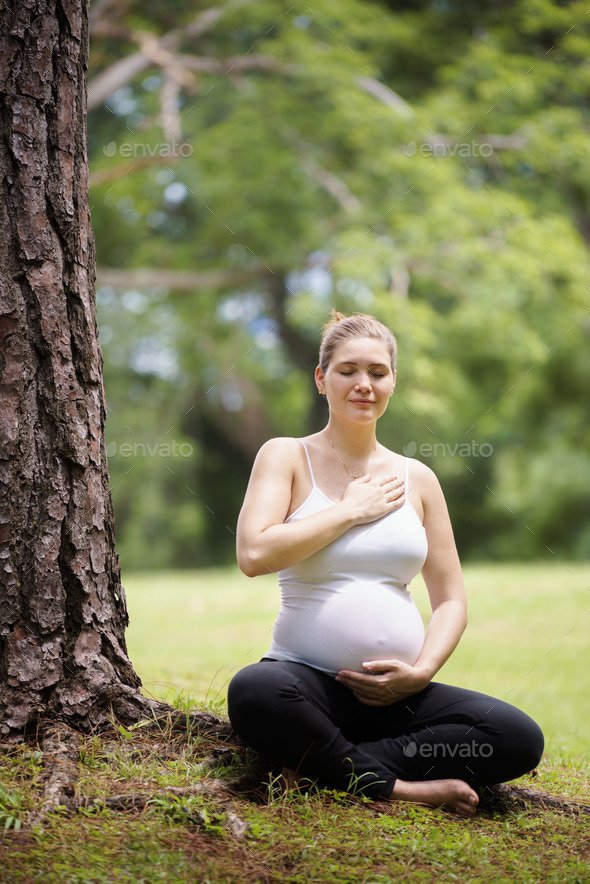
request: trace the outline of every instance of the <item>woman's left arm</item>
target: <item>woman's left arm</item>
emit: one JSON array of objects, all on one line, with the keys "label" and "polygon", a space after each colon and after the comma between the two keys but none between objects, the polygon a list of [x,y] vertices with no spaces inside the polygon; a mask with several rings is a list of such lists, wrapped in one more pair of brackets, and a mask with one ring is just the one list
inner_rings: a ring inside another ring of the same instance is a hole
[{"label": "woman's left arm", "polygon": [[467,608],[465,587],[448,511],[440,484],[432,470],[420,462],[414,461],[413,475],[416,489],[422,501],[424,510],[424,523],[428,544],[428,553],[422,572],[428,592],[433,613],[427,631],[424,646],[414,666],[396,660],[368,661],[364,664],[367,673],[341,672],[336,679],[349,687],[360,701],[368,705],[389,705],[423,689],[433,678],[455,649],[467,624]]},{"label": "woman's left arm", "polygon": [[414,668],[421,670],[427,684],[455,650],[467,623],[467,607],[466,592],[450,519],[444,496],[439,482],[433,471],[423,464],[416,463],[416,482],[424,507],[424,523],[428,544],[428,554],[421,572],[428,591],[433,614],[429,624],[423,649]]}]

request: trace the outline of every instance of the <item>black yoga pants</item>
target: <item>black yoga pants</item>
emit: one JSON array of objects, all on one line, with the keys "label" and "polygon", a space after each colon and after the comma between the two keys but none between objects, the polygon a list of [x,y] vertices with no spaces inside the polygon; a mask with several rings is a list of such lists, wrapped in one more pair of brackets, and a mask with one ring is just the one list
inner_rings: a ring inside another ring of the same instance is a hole
[{"label": "black yoga pants", "polygon": [[434,682],[418,693],[386,707],[367,706],[358,701],[347,687],[335,681],[333,677],[306,665],[266,658],[239,671],[230,682],[228,693],[229,718],[234,729],[245,742],[268,759],[324,785],[374,798],[390,797],[397,778],[408,781],[457,778],[476,786],[500,783],[531,771],[541,759],[544,742],[541,730],[529,716],[508,703],[477,692]]}]

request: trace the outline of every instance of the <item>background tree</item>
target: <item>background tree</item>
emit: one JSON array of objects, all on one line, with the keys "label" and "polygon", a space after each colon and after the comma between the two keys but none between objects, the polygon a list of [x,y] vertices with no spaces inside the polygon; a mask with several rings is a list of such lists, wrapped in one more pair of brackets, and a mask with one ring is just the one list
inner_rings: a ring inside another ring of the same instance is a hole
[{"label": "background tree", "polygon": [[[222,3],[206,11],[200,3],[96,5],[90,137],[94,181],[93,212],[99,247],[99,307],[110,413],[107,429],[121,552],[126,566],[192,565],[234,560],[232,531],[254,452],[271,434],[303,434],[321,427],[324,416],[310,380],[317,350],[318,329],[333,302],[343,311],[370,310],[393,325],[400,342],[399,386],[381,431],[383,441],[431,463],[444,483],[461,552],[466,558],[587,556],[589,548],[590,456],[583,394],[588,384],[587,157],[587,58],[590,45],[586,12],[579,3],[511,4],[457,2],[400,4],[322,1],[303,11],[270,1]],[[170,439],[193,446],[191,457],[163,456]],[[171,158],[170,144],[184,146]]]},{"label": "background tree", "polygon": [[0,203],[0,331],[3,355],[0,363],[1,513],[0,555],[2,582],[0,601],[0,734],[20,732],[43,716],[66,719],[83,729],[106,723],[113,711],[124,721],[133,720],[146,705],[139,693],[140,683],[127,656],[124,633],[127,615],[114,536],[103,429],[105,413],[101,352],[98,345],[94,295],[95,253],[88,204],[86,128],[87,7],[81,0],[40,0],[25,4],[2,3],[0,172],[3,198]]}]

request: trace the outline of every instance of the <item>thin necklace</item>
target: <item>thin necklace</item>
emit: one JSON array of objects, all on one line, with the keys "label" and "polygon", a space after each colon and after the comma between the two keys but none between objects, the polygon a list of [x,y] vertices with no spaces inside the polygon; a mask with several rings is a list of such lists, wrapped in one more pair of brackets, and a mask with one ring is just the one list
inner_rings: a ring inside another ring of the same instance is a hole
[{"label": "thin necklace", "polygon": [[331,446],[339,460],[349,476],[353,479],[357,479],[361,477],[367,470],[372,461],[376,451],[377,445],[377,440],[375,443],[375,447],[373,452],[369,460],[363,470],[359,474],[355,475],[350,472],[346,466],[346,465],[338,453],[329,435],[327,435],[328,440]]}]

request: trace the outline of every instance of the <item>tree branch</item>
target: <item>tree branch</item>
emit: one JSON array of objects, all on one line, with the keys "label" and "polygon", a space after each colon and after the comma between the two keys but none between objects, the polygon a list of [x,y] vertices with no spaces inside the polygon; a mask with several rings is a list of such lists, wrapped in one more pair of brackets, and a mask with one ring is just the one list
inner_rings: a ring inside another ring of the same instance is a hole
[{"label": "tree branch", "polygon": [[136,52],[118,61],[92,79],[88,86],[88,101],[87,106],[88,112],[101,106],[116,90],[128,84],[135,76],[153,65],[153,61],[141,52]]},{"label": "tree branch", "polygon": [[[404,117],[415,116],[414,112],[406,101],[384,84],[372,78],[363,77],[356,79],[356,85]],[[527,147],[527,139],[519,134],[509,135],[478,134],[481,143],[489,144],[494,150],[510,149],[521,150]],[[430,146],[433,150],[438,146],[453,146],[460,147],[464,142],[460,141],[454,136],[434,134],[432,138],[424,140],[423,144]]]},{"label": "tree branch", "polygon": [[319,165],[312,156],[310,148],[305,143],[297,131],[289,127],[282,130],[282,135],[286,142],[298,151],[302,171],[315,181],[334,197],[346,212],[351,213],[363,207],[362,203],[349,189],[345,182],[332,172]]},{"label": "tree branch", "polygon": [[340,205],[348,214],[362,208],[362,203],[358,199],[348,188],[345,182],[333,173],[321,167],[309,156],[301,155],[300,158],[302,170],[335,198]]},{"label": "tree branch", "polygon": [[400,114],[405,117],[414,116],[414,113],[407,102],[383,83],[372,78],[365,77],[361,77],[356,80],[356,85],[382,102]]},{"label": "tree branch", "polygon": [[[88,88],[88,112],[103,104],[116,90],[125,86],[138,74],[154,65],[154,59],[141,48],[138,52],[133,53],[116,62],[93,78],[90,82]],[[224,9],[214,8],[202,11],[186,29],[173,29],[158,38],[154,38],[150,43],[152,55],[158,52],[171,53],[176,49],[181,39],[187,36],[192,39],[196,39],[211,27],[232,5]],[[145,35],[136,34],[131,37],[141,44],[145,39]]]},{"label": "tree branch", "polygon": [[[116,90],[125,86],[138,74],[161,62],[154,60],[160,52],[168,57],[175,53],[181,41],[187,39],[195,41],[215,24],[223,15],[237,7],[251,4],[260,0],[235,0],[223,8],[214,7],[200,12],[192,22],[182,29],[173,29],[160,37],[154,37],[149,43],[149,56],[143,48],[116,62],[94,77],[89,83],[87,107],[89,112],[102,105]],[[144,34],[129,34],[129,37],[141,45],[145,38]],[[108,10],[108,0],[104,1]]]},{"label": "tree branch", "polygon": [[258,279],[262,281],[275,274],[268,268],[259,265],[255,267],[232,270],[182,271],[142,268],[127,270],[119,268],[97,267],[97,284],[120,289],[138,289],[162,286],[179,291],[190,291],[202,289],[216,289],[243,285]]},{"label": "tree branch", "polygon": [[159,122],[166,140],[177,144],[182,141],[182,128],[180,110],[180,84],[177,74],[170,68],[165,68],[165,74],[164,81],[160,90],[160,113]]},{"label": "tree branch", "polygon": [[188,71],[186,65],[180,62],[179,56],[160,45],[160,41],[151,34],[137,33],[134,38],[140,46],[142,53],[163,70],[168,77],[173,79],[179,85],[190,91],[194,91],[196,86],[196,80],[192,72]]}]

